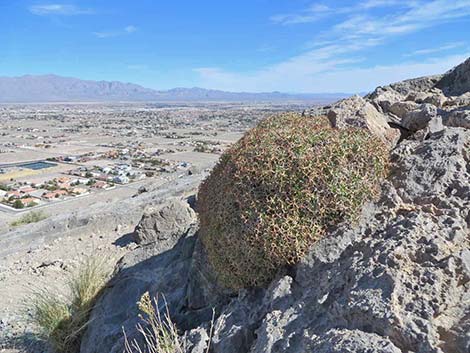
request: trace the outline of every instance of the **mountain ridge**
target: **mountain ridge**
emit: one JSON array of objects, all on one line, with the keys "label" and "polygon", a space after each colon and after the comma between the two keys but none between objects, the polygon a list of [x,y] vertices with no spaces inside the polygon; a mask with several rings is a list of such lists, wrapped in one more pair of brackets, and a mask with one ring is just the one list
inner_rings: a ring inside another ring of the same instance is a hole
[{"label": "mountain ridge", "polygon": [[317,103],[327,103],[351,95],[346,93],[317,93],[307,94],[283,93],[278,91],[257,93],[247,92],[233,92],[197,87],[177,87],[166,90],[157,90],[141,86],[130,82],[84,80],[72,77],[66,77],[53,74],[37,75],[26,74],[21,76],[15,77],[0,76],[0,103],[7,103],[60,102],[98,101],[307,101]]}]

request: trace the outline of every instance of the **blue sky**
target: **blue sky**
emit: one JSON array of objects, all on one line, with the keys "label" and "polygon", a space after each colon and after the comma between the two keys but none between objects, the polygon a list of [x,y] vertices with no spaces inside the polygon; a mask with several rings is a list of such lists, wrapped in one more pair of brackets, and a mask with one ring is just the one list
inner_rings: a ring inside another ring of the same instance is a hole
[{"label": "blue sky", "polygon": [[116,80],[136,83],[158,89],[195,86],[235,91],[332,92],[365,92],[377,86],[407,78],[443,72],[470,56],[470,0],[415,0],[316,1],[295,0],[179,1],[136,0],[54,1],[0,0],[0,76],[17,76],[27,74],[53,74],[98,80]]}]

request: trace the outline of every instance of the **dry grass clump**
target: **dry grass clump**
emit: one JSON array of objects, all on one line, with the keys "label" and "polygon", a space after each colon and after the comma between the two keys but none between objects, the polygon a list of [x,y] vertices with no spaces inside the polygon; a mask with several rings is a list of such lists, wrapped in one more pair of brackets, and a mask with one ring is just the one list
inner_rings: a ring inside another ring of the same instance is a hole
[{"label": "dry grass clump", "polygon": [[198,198],[198,208],[200,219],[200,233],[210,261],[222,285],[234,289],[265,285],[281,266],[295,264],[315,241],[321,238],[329,228],[343,221],[355,221],[364,202],[378,194],[380,181],[386,176],[388,167],[388,150],[381,141],[364,129],[332,129],[326,118],[309,118],[294,114],[285,114],[266,119],[253,129],[223,155],[211,174],[200,186]]},{"label": "dry grass clump", "polygon": [[[138,303],[139,309],[141,313],[139,316],[142,320],[144,325],[138,324],[137,329],[140,334],[142,342],[140,346],[136,339],[129,341],[124,331],[125,339],[125,353],[185,353],[186,351],[183,340],[180,338],[176,324],[171,319],[168,306],[163,296],[165,310],[165,314],[162,316],[159,311],[158,296],[152,300],[148,292],[145,292]],[[210,347],[210,341],[212,334],[213,322],[214,318],[212,318],[211,329],[209,335],[209,343],[204,353],[209,353]]]},{"label": "dry grass clump", "polygon": [[69,290],[69,294],[64,296],[50,289],[45,289],[35,292],[28,305],[32,305],[32,317],[33,321],[40,329],[41,338],[45,339],[56,352],[61,353],[70,353],[79,352],[80,348],[80,340],[83,333],[87,326],[90,313],[110,274],[109,267],[105,262],[89,257],[69,280],[68,284]]},{"label": "dry grass clump", "polygon": [[10,226],[15,227],[27,224],[34,223],[38,222],[47,218],[48,218],[47,214],[41,211],[32,211],[24,215],[17,220],[12,222]]},{"label": "dry grass clump", "polygon": [[143,313],[138,316],[143,320],[144,326],[140,324],[136,327],[144,343],[140,346],[136,339],[131,342],[125,336],[125,345],[126,353],[185,353],[184,346],[178,334],[177,326],[171,320],[167,304],[165,302],[166,314],[162,317],[158,309],[158,298],[155,298],[153,303],[148,292],[145,292],[138,303],[140,312]]}]

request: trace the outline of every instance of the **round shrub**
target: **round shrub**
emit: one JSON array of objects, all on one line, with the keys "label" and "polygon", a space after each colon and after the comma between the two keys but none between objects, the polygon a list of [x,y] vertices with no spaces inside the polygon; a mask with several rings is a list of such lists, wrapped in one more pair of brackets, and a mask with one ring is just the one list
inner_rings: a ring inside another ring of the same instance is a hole
[{"label": "round shrub", "polygon": [[329,228],[343,221],[355,221],[364,202],[378,194],[380,180],[386,175],[388,163],[388,151],[383,143],[364,129],[348,129],[340,130],[332,128],[326,118],[315,118],[303,117],[297,114],[284,114],[264,120],[224,153],[208,178],[201,184],[198,197],[198,209],[200,220],[200,235],[209,260],[221,284],[232,289],[263,286],[272,278],[281,266],[296,264],[315,241],[321,238]]}]

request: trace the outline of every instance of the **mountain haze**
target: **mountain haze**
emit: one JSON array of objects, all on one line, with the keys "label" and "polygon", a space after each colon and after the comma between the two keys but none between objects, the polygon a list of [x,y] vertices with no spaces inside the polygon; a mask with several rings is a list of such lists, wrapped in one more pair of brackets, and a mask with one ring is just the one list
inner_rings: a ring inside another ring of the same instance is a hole
[{"label": "mountain haze", "polygon": [[26,75],[19,77],[0,77],[0,102],[7,103],[46,102],[89,101],[282,101],[299,100],[320,103],[330,102],[349,95],[340,93],[312,94],[291,94],[276,92],[258,93],[236,92],[229,92],[217,90],[211,90],[200,88],[176,88],[164,91],[149,89],[136,84],[113,81],[94,81],[54,75]]}]

